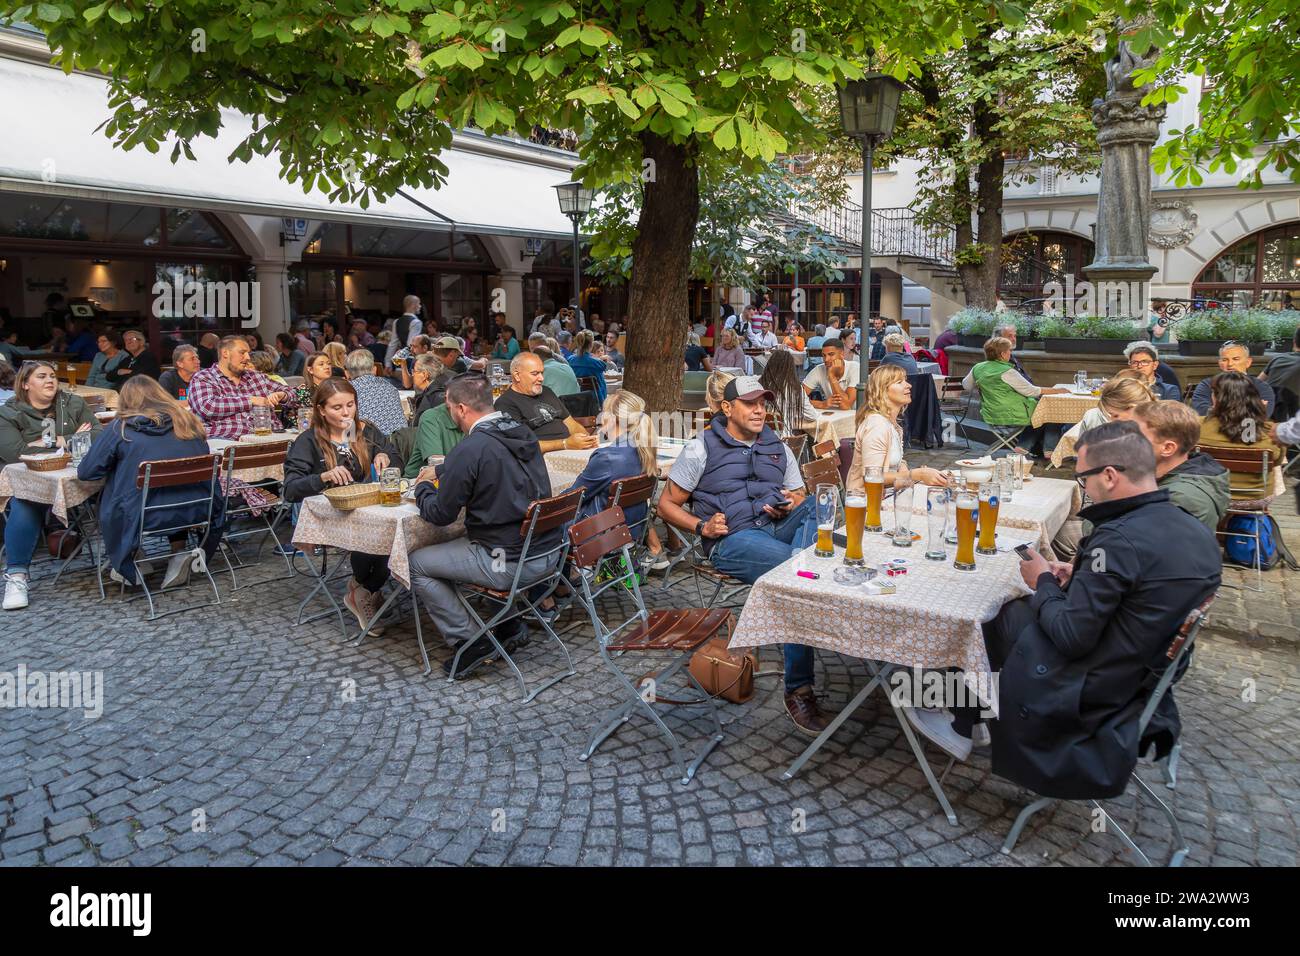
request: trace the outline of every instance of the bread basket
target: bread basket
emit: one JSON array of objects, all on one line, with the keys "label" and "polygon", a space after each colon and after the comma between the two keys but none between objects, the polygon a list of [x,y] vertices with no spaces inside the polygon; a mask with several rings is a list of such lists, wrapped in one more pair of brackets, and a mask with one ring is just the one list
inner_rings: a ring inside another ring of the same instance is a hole
[{"label": "bread basket", "polygon": [[43,472],[57,471],[68,467],[71,463],[71,454],[63,453],[57,455],[45,457],[39,457],[23,455],[19,457],[29,470]]},{"label": "bread basket", "polygon": [[341,511],[349,511],[380,503],[380,486],[378,482],[372,482],[332,487],[325,489],[323,494],[334,508]]}]

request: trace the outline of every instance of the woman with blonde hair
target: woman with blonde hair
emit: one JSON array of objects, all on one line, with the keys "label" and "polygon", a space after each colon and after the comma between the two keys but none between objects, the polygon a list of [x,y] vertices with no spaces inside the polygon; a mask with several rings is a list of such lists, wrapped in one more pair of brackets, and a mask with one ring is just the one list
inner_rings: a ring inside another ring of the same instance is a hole
[{"label": "woman with blonde hair", "polygon": [[[615,480],[643,475],[658,475],[657,445],[658,440],[654,424],[642,398],[625,389],[620,389],[607,397],[602,406],[598,421],[601,444],[591,455],[582,472],[570,488],[584,488],[583,499],[578,512],[578,520],[588,517],[608,507],[610,486]],[[646,515],[646,505],[640,504],[624,510],[627,523],[635,531]]]},{"label": "woman with blonde hair", "polygon": [[[1111,421],[1131,420],[1133,411],[1137,406],[1155,400],[1157,397],[1136,371],[1122,370],[1104,384],[1100,391],[1098,405],[1084,414],[1077,427],[1078,431],[1075,438],[1092,428]],[[1076,431],[1072,429],[1067,434]]]},{"label": "woman with blonde hair", "polygon": [[323,346],[322,351],[329,359],[332,367],[331,376],[337,378],[346,378],[345,368],[347,351],[346,347],[340,342],[328,342]]},{"label": "woman with blonde hair", "polygon": [[[99,504],[99,519],[111,565],[119,578],[130,585],[138,582],[133,557],[140,546],[143,499],[136,484],[141,462],[210,455],[203,424],[193,412],[169,395],[157,381],[147,376],[133,376],[122,385],[115,420],[97,437],[78,467],[79,481],[106,480]],[[208,516],[207,482],[190,485],[151,489],[144,531],[198,524]],[[188,580],[191,561],[184,534],[170,534],[173,553],[163,583],[163,589]],[[221,535],[220,526],[214,526],[201,544],[208,559],[215,554]],[[165,510],[153,511],[155,505],[172,505]]]},{"label": "woman with blonde hair", "polygon": [[[904,473],[903,450],[903,432],[898,420],[911,400],[911,386],[903,369],[895,365],[883,365],[876,368],[869,377],[863,407],[857,412],[857,429],[854,441],[854,451],[846,482],[846,492],[865,493],[864,476],[867,467],[881,467],[886,487],[892,485],[896,477]],[[935,468],[919,466],[908,473],[913,480],[930,485],[947,486],[947,478]]]},{"label": "woman with blonde hair", "polygon": [[732,373],[718,370],[713,370],[706,381],[705,390],[705,400],[711,415],[716,414],[721,410],[721,404],[726,386],[736,376]]},{"label": "woman with blonde hair", "polygon": [[734,327],[728,327],[722,331],[719,341],[719,345],[714,354],[713,363],[714,368],[740,368],[745,375],[752,374],[752,363],[750,357],[745,354],[740,340]]}]

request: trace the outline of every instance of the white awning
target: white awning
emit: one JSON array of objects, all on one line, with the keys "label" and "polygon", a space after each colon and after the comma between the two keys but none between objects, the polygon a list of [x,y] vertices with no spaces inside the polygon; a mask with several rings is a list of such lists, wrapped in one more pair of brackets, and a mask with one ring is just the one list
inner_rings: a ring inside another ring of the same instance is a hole
[{"label": "white awning", "polygon": [[[218,138],[197,138],[192,145],[197,160],[170,161],[170,146],[153,155],[141,146],[129,151],[116,148],[98,127],[109,117],[106,80],[89,74],[72,74],[41,64],[0,56],[0,189],[159,205],[180,205],[203,210],[445,230],[453,227],[399,194],[363,210],[358,204],[332,203],[321,191],[304,194],[300,186],[280,180],[278,158],[256,156],[248,164],[226,158],[251,130],[251,120],[237,112],[226,111]],[[453,147],[441,155],[450,172],[443,188],[406,190],[418,201],[454,221],[457,231],[505,235],[563,238],[571,235],[571,223],[560,213],[553,186],[572,178],[560,160],[523,161]],[[457,137],[459,143],[472,142],[473,137]]]}]

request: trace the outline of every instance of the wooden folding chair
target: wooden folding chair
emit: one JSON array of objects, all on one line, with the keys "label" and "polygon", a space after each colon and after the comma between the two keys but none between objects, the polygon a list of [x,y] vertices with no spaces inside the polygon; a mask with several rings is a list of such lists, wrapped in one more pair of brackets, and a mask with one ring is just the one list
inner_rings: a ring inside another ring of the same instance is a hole
[{"label": "wooden folding chair", "polygon": [[599,395],[599,389],[597,381],[594,376],[582,376],[577,378],[577,382],[581,391],[588,391]]},{"label": "wooden folding chair", "polygon": [[969,413],[971,402],[962,385],[962,378],[957,376],[946,376],[942,382],[939,399],[940,416],[948,415],[966,443],[967,450],[971,448],[971,443],[963,425]]},{"label": "wooden folding chair", "polygon": [[[1190,654],[1196,637],[1218,593],[1207,598],[1201,605],[1188,614],[1166,650],[1165,659],[1169,662],[1159,671],[1149,670],[1148,679],[1154,686],[1140,715],[1138,736],[1140,740],[1165,694],[1172,693],[1171,686],[1181,675],[1184,662]],[[1153,799],[1170,824],[1175,844],[1168,866],[1179,867],[1190,851],[1173,810],[1138,776],[1136,769],[1130,777],[1141,792]],[[1018,816],[1001,849],[1003,854],[1010,855],[1030,817],[1055,802],[1055,798],[1041,797],[1024,808]],[[1089,800],[1095,811],[1099,812],[1105,824],[1105,832],[1114,832],[1138,857],[1144,866],[1152,866],[1151,861],[1097,799]],[[1176,776],[1176,764],[1179,745],[1174,745],[1166,772],[1171,788]]]},{"label": "wooden folding chair", "polygon": [[[1271,492],[1271,469],[1276,463],[1268,448],[1236,448],[1204,446],[1200,448],[1209,454],[1231,474],[1246,474],[1258,477],[1259,494],[1248,498],[1231,498],[1225,514],[1216,530],[1216,537],[1231,534],[1252,539],[1255,544],[1255,566],[1257,587],[1246,589],[1263,592],[1260,534],[1257,527],[1254,533],[1247,534],[1241,531],[1228,532],[1228,524],[1231,517],[1239,515],[1270,516],[1269,507]],[[1231,583],[1223,586],[1235,588]]]},{"label": "wooden folding chair", "polygon": [[834,457],[828,458],[819,458],[805,464],[800,468],[805,481],[805,486],[809,494],[814,494],[817,486],[821,484],[831,484],[838,487],[842,486],[840,464],[838,454]]},{"label": "wooden folding chair", "polygon": [[[275,553],[280,554],[286,565],[286,573],[250,583],[238,584],[232,571],[232,591],[293,577],[296,573],[292,557],[282,553],[281,542],[275,529],[288,511],[279,495],[273,489],[280,482],[266,479],[250,483],[272,499],[259,514],[254,513],[254,508],[237,495],[226,494],[226,532],[223,536],[223,544],[255,536],[259,537],[255,559],[259,559],[268,534],[274,543]],[[279,467],[283,468],[291,442],[286,441],[233,444],[223,453],[223,489],[228,490],[227,481],[239,471],[248,471]],[[234,519],[247,518],[255,526],[239,530],[233,527]],[[235,560],[232,568],[245,568],[249,566],[230,548]]]},{"label": "wooden folding chair", "polygon": [[789,448],[797,464],[801,460],[808,441],[808,435],[801,433],[799,434],[786,437],[783,440]]},{"label": "wooden folding chair", "polygon": [[[612,507],[569,528],[572,562],[577,574],[581,602],[591,619],[602,657],[623,697],[598,723],[580,760],[587,761],[603,742],[636,712],[650,719],[668,743],[683,786],[689,784],[708,755],[724,738],[716,703],[686,668],[694,651],[725,628],[728,638],[735,619],[729,610],[700,608],[646,611],[631,553],[633,540],[620,508]],[[672,705],[704,707],[712,720],[712,731],[689,763],[675,734],[666,725],[655,706]],[[625,588],[631,595],[635,606],[631,616],[613,625],[604,618],[596,599],[609,588]],[[660,669],[634,677],[620,668],[614,655],[663,654],[672,658]],[[661,691],[668,682],[683,670],[688,699],[681,701],[666,699]],[[616,565],[612,557],[622,554],[621,574],[598,581],[597,569]]]},{"label": "wooden folding chair", "polygon": [[[465,582],[456,582],[456,594],[477,628],[475,633],[457,648],[448,681],[454,681],[461,675],[460,664],[463,653],[482,636],[486,636],[499,656],[506,661],[519,682],[524,702],[529,702],[544,690],[575,672],[571,656],[563,642],[540,611],[538,605],[554,594],[564,575],[570,539],[567,535],[560,535],[558,544],[548,548],[534,547],[534,537],[567,525],[575,519],[583,494],[583,488],[576,488],[564,494],[531,502],[521,523],[520,536],[523,542],[510,588],[502,590]],[[558,644],[565,658],[567,670],[547,680],[530,693],[523,675],[516,663],[495,636],[494,629],[507,621],[529,617],[541,626],[548,636]],[[522,574],[526,563],[537,558],[552,558],[554,569],[539,578],[523,581]],[[472,599],[482,600],[490,607],[485,620],[473,606]]]},{"label": "wooden folding chair", "polygon": [[828,458],[838,453],[838,440],[833,438],[815,443],[812,447],[812,460]]},{"label": "wooden folding chair", "polygon": [[[220,455],[211,454],[175,459],[145,461],[139,465],[136,484],[141,493],[141,509],[139,523],[140,548],[132,559],[139,587],[148,603],[150,621],[173,614],[221,603],[220,594],[201,547],[219,517],[223,501],[219,487]],[[144,573],[157,561],[170,562],[175,553],[168,549],[150,554],[144,548],[146,536],[163,537],[183,532],[196,538],[199,546],[191,550],[192,570],[203,572],[212,588],[215,601],[180,607],[159,614]],[[192,506],[202,506],[203,517],[199,520],[161,527],[150,527],[150,521],[161,513]],[[180,489],[193,488],[191,496],[176,500],[175,495],[167,495],[167,501],[157,502],[152,495],[160,489]],[[234,574],[226,557],[228,569]]]}]

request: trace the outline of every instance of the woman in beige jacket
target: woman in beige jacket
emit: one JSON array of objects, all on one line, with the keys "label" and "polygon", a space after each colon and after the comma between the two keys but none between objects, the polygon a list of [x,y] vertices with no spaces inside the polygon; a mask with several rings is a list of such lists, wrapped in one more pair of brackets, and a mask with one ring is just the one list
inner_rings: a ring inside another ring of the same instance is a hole
[{"label": "woman in beige jacket", "polygon": [[[903,432],[897,421],[911,400],[911,387],[902,368],[895,365],[882,365],[870,374],[864,404],[858,415],[853,455],[846,483],[846,493],[865,493],[864,468],[873,466],[882,468],[886,487],[890,487],[906,466],[903,460]],[[944,474],[932,467],[918,467],[907,472],[911,479],[929,485],[946,486],[949,482]]]}]

